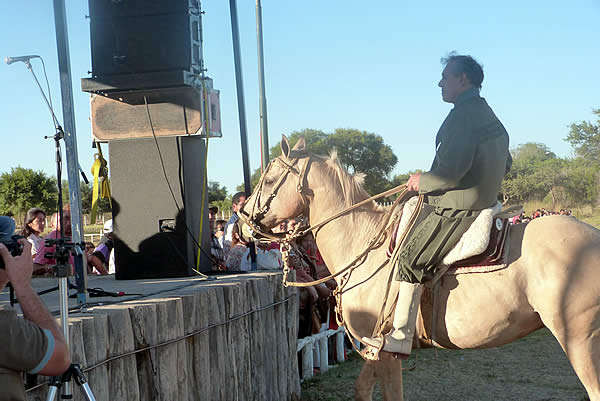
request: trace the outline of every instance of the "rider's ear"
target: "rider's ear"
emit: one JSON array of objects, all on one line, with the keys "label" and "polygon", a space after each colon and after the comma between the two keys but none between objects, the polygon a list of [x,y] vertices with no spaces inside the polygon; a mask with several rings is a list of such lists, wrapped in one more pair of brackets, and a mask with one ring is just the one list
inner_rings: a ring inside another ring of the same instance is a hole
[{"label": "rider's ear", "polygon": [[302,137],[301,136],[292,150],[303,151],[305,150],[305,139]]},{"label": "rider's ear", "polygon": [[289,157],[290,153],[290,147],[289,142],[286,136],[282,134],[282,137],[280,145],[281,145],[281,149],[282,153],[286,158]]}]

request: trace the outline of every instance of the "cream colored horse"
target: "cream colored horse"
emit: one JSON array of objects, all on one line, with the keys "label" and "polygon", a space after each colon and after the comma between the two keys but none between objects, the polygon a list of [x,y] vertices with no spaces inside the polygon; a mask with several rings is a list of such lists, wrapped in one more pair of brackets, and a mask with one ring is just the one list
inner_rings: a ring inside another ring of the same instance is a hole
[{"label": "cream colored horse", "polygon": [[[600,401],[600,231],[572,217],[556,216],[537,219],[529,223],[513,226],[510,235],[509,267],[495,272],[442,277],[436,313],[437,317],[433,337],[437,346],[454,349],[495,347],[512,342],[544,326],[548,328],[558,340],[592,401]],[[282,156],[266,171],[261,184],[247,201],[243,210],[265,229],[272,227],[280,221],[304,213],[313,225],[368,197],[358,181],[341,168],[336,159],[305,154],[303,139],[292,150],[285,136],[282,140]],[[355,338],[370,336],[383,303],[391,266],[385,265],[387,244],[371,251],[362,265],[354,271],[342,295],[343,316],[347,328]],[[329,270],[334,273],[348,264],[358,253],[366,248],[368,240],[381,230],[384,210],[373,202],[330,222],[316,232],[316,242]],[[382,352],[381,362],[366,362],[356,383],[356,399],[370,401],[373,385],[380,379],[385,400],[402,400],[401,362]]]}]

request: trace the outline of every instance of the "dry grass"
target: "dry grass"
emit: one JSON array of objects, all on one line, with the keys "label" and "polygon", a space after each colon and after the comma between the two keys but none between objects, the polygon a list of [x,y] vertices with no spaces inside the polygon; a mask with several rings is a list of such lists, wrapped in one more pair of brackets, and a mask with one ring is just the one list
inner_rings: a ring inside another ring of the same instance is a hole
[{"label": "dry grass", "polygon": [[[549,331],[544,328],[514,343],[497,348],[484,350],[448,350],[422,349],[414,352],[410,359],[403,364],[405,369],[403,373],[405,401],[433,401],[437,400],[464,401],[502,401],[506,400],[525,401],[579,401],[588,400],[586,393],[575,374],[561,348]],[[337,367],[304,383],[302,387],[302,401],[349,401],[354,399],[353,391],[354,381],[358,375],[363,361],[354,353],[351,358]],[[377,387],[373,399],[376,401],[383,400]]]}]

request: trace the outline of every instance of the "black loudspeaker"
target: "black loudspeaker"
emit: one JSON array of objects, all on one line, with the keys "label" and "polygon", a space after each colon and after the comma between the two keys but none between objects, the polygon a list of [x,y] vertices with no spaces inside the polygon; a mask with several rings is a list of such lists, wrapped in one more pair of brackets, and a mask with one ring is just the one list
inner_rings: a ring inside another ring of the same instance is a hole
[{"label": "black loudspeaker", "polygon": [[109,77],[115,75],[153,73],[165,71],[185,71],[197,74],[202,70],[201,25],[200,1],[196,0],[89,0],[91,50],[92,58],[92,78]]},{"label": "black loudspeaker", "polygon": [[[109,142],[109,148],[113,205],[113,222],[115,253],[116,279],[132,279],[178,277],[195,275],[198,251],[196,242],[201,243],[203,250],[200,261],[200,271],[211,271],[210,256],[210,231],[208,219],[208,200],[205,196],[202,236],[200,240],[200,218],[202,210],[202,192],[204,185],[204,162],[205,148],[204,139],[196,136],[157,138],[158,150],[153,138]],[[164,171],[161,163],[158,148],[164,162]],[[165,179],[165,173],[171,187],[171,191]]]}]

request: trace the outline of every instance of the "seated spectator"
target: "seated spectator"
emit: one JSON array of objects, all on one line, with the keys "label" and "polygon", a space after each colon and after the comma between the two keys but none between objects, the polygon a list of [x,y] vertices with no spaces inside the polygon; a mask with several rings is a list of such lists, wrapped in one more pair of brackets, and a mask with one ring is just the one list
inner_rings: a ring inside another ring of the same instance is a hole
[{"label": "seated spectator", "polygon": [[41,208],[30,208],[28,211],[20,234],[32,244],[32,255],[33,259],[44,244],[44,240],[41,236],[41,233],[45,230],[46,222],[46,214]]},{"label": "seated spectator", "polygon": [[214,234],[217,239],[219,245],[223,251],[224,258],[226,257],[229,250],[229,247],[226,246],[225,239],[225,229],[226,221],[221,219],[215,222],[215,230]]},{"label": "seated spectator", "polygon": [[239,231],[239,224],[232,224],[232,235],[231,248],[228,253],[226,259],[226,266],[227,270],[238,271],[251,271],[251,264],[248,251],[247,253],[247,244],[241,239]]},{"label": "seated spectator", "polygon": [[216,227],[215,227],[217,212],[218,214],[218,207],[216,206],[210,206],[209,209],[209,223],[211,232],[214,232]]},{"label": "seated spectator", "polygon": [[[219,220],[223,224],[215,224],[217,231],[211,232],[211,254],[213,258],[212,262],[213,266],[213,270],[226,270],[225,263],[226,254],[223,248],[223,244],[219,240],[224,238],[224,220]],[[219,233],[219,236],[216,234]]]},{"label": "seated spectator", "polygon": [[113,220],[111,219],[105,222],[103,229],[103,235],[98,245],[88,257],[87,255],[88,269],[88,273],[105,275],[114,273],[114,266],[112,273],[109,264],[110,256],[113,251],[114,246],[113,241]]},{"label": "seated spectator", "polygon": [[224,237],[225,246],[233,248],[232,241],[233,241],[233,237],[232,233],[233,227],[239,219],[237,213],[241,208],[245,202],[246,196],[244,192],[239,192],[234,194],[232,198],[232,207],[233,213],[230,218],[225,227],[225,239]]},{"label": "seated spectator", "polygon": [[89,242],[85,242],[85,253],[91,255],[96,247],[93,243],[88,241]]},{"label": "seated spectator", "polygon": [[[57,264],[55,258],[46,257],[46,253],[55,253],[55,245],[48,246],[44,243],[43,247],[39,249],[34,260],[34,270],[33,274],[48,274],[53,272],[52,267]],[[67,204],[63,209],[62,224],[64,228],[64,237],[70,237],[72,233],[71,228],[71,220],[70,205]],[[60,238],[60,231],[61,223],[59,219],[58,213],[53,213],[51,220],[51,225],[53,229],[44,239],[56,239]],[[73,255],[69,255],[69,264],[74,267],[74,259]]]}]

